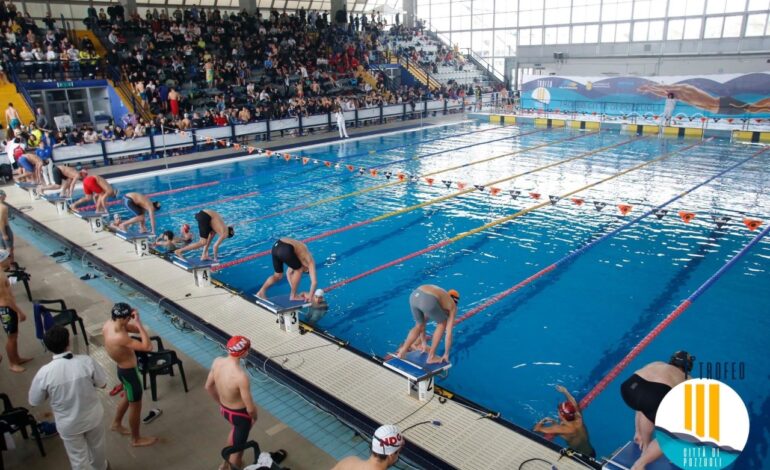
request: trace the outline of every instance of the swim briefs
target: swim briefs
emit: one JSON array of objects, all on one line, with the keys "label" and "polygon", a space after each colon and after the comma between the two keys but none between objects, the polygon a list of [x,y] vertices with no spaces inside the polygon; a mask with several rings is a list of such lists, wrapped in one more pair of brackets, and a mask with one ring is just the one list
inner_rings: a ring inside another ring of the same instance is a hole
[{"label": "swim briefs", "polygon": [[654,423],[658,408],[663,399],[671,389],[668,385],[656,382],[647,381],[636,374],[634,374],[621,385],[621,395],[626,404],[633,410],[642,412],[648,419]]},{"label": "swim briefs", "polygon": [[140,379],[138,367],[128,368],[123,368],[117,367],[117,373],[118,377],[122,384],[126,397],[129,402],[140,402],[142,399],[143,388]]},{"label": "swim briefs", "polygon": [[5,230],[8,236],[8,240],[3,240],[0,236],[0,247],[7,250],[12,250],[14,246],[14,235],[10,225],[6,225]]},{"label": "swim briefs", "polygon": [[294,270],[302,268],[302,264],[297,256],[293,245],[283,242],[279,239],[274,243],[272,250],[272,258],[274,270],[277,273],[284,273],[283,265],[284,263]]},{"label": "swim briefs", "polygon": [[11,308],[6,306],[4,307],[0,307],[0,319],[2,323],[4,330],[9,336],[18,332],[18,314]]},{"label": "swim briefs", "polygon": [[95,177],[91,176],[87,176],[83,181],[83,189],[85,194],[87,195],[96,194],[100,194],[104,192],[101,187],[98,183]]},{"label": "swim briefs", "polygon": [[422,323],[429,319],[438,323],[446,322],[448,318],[448,313],[442,308],[438,299],[433,295],[423,291],[418,288],[414,290],[410,296],[410,308],[415,322]]},{"label": "swim briefs", "polygon": [[59,167],[55,165],[52,171],[52,172],[54,184],[59,185],[61,185],[64,178],[62,173]]},{"label": "swim briefs", "polygon": [[195,218],[198,224],[200,238],[206,239],[210,236],[213,230],[211,222],[212,219],[210,215],[204,211],[200,211],[196,214]]},{"label": "swim briefs", "polygon": [[125,207],[131,211],[137,216],[144,215],[145,212],[143,208],[137,205],[132,199],[127,196],[129,195],[124,195],[124,203]]}]

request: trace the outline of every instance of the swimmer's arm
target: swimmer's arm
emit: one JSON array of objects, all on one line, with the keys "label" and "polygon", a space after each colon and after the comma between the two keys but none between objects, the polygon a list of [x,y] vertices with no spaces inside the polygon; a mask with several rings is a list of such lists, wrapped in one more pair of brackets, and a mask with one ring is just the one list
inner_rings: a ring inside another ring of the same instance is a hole
[{"label": "swimmer's arm", "polygon": [[447,321],[445,336],[445,350],[444,354],[442,358],[444,362],[449,362],[449,358],[450,350],[452,345],[453,337],[453,327],[455,322],[456,312],[456,305],[452,310]]},{"label": "swimmer's arm", "polygon": [[557,385],[556,390],[565,395],[567,401],[571,403],[575,408],[576,411],[577,409],[577,414],[580,414],[580,407],[578,402],[577,401],[569,392],[565,387],[561,385]]},{"label": "swimmer's arm", "polygon": [[93,368],[92,381],[95,387],[103,389],[106,388],[108,381],[107,376],[104,370],[93,358],[88,358],[91,360]]},{"label": "swimmer's arm", "polygon": [[154,348],[149,337],[149,336],[137,315],[133,322],[129,322],[126,326],[127,331],[139,333],[141,341],[128,337],[128,341],[123,345],[135,351],[150,352]]},{"label": "swimmer's arm", "polygon": [[534,431],[539,432],[550,434],[566,434],[572,432],[572,430],[566,426],[559,424],[552,424],[548,426],[544,424],[554,421],[550,418],[545,418],[537,423],[534,428]]},{"label": "swimmer's arm", "polygon": [[212,368],[209,373],[204,387],[209,394],[217,403],[221,403],[219,395],[215,385],[215,382],[213,370],[213,364]]},{"label": "swimmer's arm", "polygon": [[245,405],[246,409],[248,413],[255,422],[258,419],[257,410],[252,397],[250,390],[249,382],[247,377],[245,373],[241,375],[239,386],[241,397]]},{"label": "swimmer's arm", "polygon": [[6,229],[7,224],[8,226],[8,218],[7,209],[3,208],[0,212],[0,232],[2,235],[2,239],[4,240],[8,240],[9,238]]},{"label": "swimmer's arm", "polygon": [[[149,210],[150,221],[151,225],[151,233],[154,234],[156,233],[156,227],[155,212],[154,208],[153,208]],[[153,205],[149,206],[152,207],[152,206]]]},{"label": "swimmer's arm", "polygon": [[317,272],[316,265],[312,257],[310,257],[310,261],[308,265],[308,272],[311,282],[310,289],[308,295],[312,298],[317,288]]},{"label": "swimmer's arm", "polygon": [[93,195],[85,195],[85,196],[71,204],[70,208],[74,210],[75,209],[81,204],[85,202],[90,201],[93,199]]}]

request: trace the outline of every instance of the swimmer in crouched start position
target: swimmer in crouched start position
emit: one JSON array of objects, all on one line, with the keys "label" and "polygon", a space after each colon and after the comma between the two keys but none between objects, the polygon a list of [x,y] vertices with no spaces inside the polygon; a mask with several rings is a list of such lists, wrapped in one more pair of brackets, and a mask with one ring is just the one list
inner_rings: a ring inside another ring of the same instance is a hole
[{"label": "swimmer in crouched start position", "polygon": [[220,235],[218,239],[214,244],[213,251],[214,260],[218,259],[218,251],[221,244],[226,238],[232,238],[235,234],[234,227],[226,225],[222,217],[216,211],[209,209],[205,209],[198,212],[195,217],[197,222],[200,237],[198,241],[176,250],[175,255],[182,257],[183,253],[203,247],[203,252],[200,259],[205,260],[209,259],[208,253],[211,243],[216,235]]},{"label": "swimmer in crouched start position", "polygon": [[[432,343],[428,352],[427,364],[449,362],[449,354],[452,343],[452,331],[457,311],[457,306],[460,297],[458,292],[453,289],[447,291],[435,285],[422,285],[413,291],[410,297],[410,306],[415,323],[414,327],[410,330],[405,341],[397,353],[396,357],[403,358],[409,350],[418,349],[426,353],[427,346],[425,335],[425,329],[428,319],[434,321],[437,325],[432,338]],[[444,354],[440,357],[435,356],[436,351],[444,332],[446,336]]]},{"label": "swimmer in crouched start position", "polygon": [[[283,278],[284,265],[288,265],[287,278],[291,288],[290,299],[295,300],[310,300],[317,287],[317,274],[315,261],[306,244],[294,239],[283,237],[275,242],[272,249],[272,258],[274,273],[268,277],[256,295],[261,298],[266,299],[266,290]],[[309,291],[296,294],[302,275],[305,271],[309,274],[311,282]]]}]

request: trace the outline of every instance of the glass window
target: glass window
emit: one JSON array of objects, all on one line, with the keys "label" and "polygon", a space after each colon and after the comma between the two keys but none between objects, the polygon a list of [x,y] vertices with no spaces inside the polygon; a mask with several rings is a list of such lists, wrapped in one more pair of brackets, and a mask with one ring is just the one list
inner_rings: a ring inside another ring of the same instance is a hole
[{"label": "glass window", "polygon": [[570,34],[570,30],[569,26],[562,26],[558,28],[557,35],[557,44],[569,44]]},{"label": "glass window", "polygon": [[664,31],[664,25],[665,23],[662,19],[657,21],[652,21],[649,23],[648,40],[651,41],[661,41],[665,38],[663,37]]},{"label": "glass window", "polygon": [[770,9],[770,2],[767,1],[769,0],[749,0],[749,4],[748,9],[751,11],[763,10],[767,10]]},{"label": "glass window", "polygon": [[537,10],[523,10],[519,11],[519,26],[538,26],[543,24],[543,9]]},{"label": "glass window", "polygon": [[684,20],[680,19],[674,20],[669,20],[668,25],[667,40],[678,40],[682,39],[684,30]]},{"label": "glass window", "polygon": [[460,49],[469,48],[471,45],[471,32],[461,32],[457,33],[453,32],[451,35],[451,41],[453,45],[457,45]]},{"label": "glass window", "polygon": [[649,26],[649,22],[645,21],[639,21],[634,23],[633,34],[633,40],[636,42],[640,42],[647,41],[648,35]]},{"label": "glass window", "polygon": [[724,17],[708,17],[706,20],[704,32],[704,38],[721,38]]},{"label": "glass window", "polygon": [[573,0],[572,23],[579,23],[599,21],[600,18],[601,8],[600,0]]},{"label": "glass window", "polygon": [[548,0],[547,6],[545,10],[545,24],[570,24],[570,1],[565,2],[560,0]]},{"label": "glass window", "polygon": [[[497,0],[495,3],[495,9],[497,13],[505,12],[518,11],[518,6],[516,0]],[[427,1],[425,0],[417,0],[420,1]]]},{"label": "glass window", "polygon": [[472,29],[490,29],[494,27],[494,14],[476,14],[471,17],[472,19]]},{"label": "glass window", "polygon": [[471,5],[472,4],[471,0],[456,0],[451,2],[451,16],[460,15],[468,15],[472,14],[472,10]]},{"label": "glass window", "polygon": [[557,28],[555,27],[549,27],[544,29],[544,44],[556,44],[557,32]]},{"label": "glass window", "polygon": [[688,18],[685,22],[684,35],[683,39],[699,39],[701,30],[701,18]]},{"label": "glass window", "polygon": [[703,12],[705,0],[671,0],[669,3],[669,10],[668,12],[669,16],[692,16],[701,15]]},{"label": "glass window", "polygon": [[611,23],[607,24],[602,24],[602,31],[601,42],[606,43],[614,42],[615,36],[615,24]]},{"label": "glass window", "polygon": [[450,17],[435,17],[431,19],[431,25],[439,31],[446,31],[450,30]]},{"label": "glass window", "polygon": [[728,0],[708,0],[706,11],[707,14],[720,14],[725,12],[725,7]]},{"label": "glass window", "polygon": [[599,42],[599,24],[594,24],[592,25],[587,25],[585,33],[585,42],[591,44]]},{"label": "glass window", "polygon": [[524,30],[519,30],[519,38],[518,36],[519,45],[523,46],[527,46],[531,45],[531,30],[529,29],[522,29]]},{"label": "glass window", "polygon": [[736,37],[740,37],[741,31],[743,16],[729,16],[725,17],[723,33],[722,37],[727,38]]},{"label": "glass window", "polygon": [[767,17],[767,14],[752,14],[748,16],[746,31],[745,36],[760,36],[764,35]]},{"label": "glass window", "polygon": [[489,13],[494,13],[495,0],[473,0],[473,14],[475,15]]},{"label": "glass window", "polygon": [[471,16],[451,16],[451,28],[454,30],[467,30],[471,28]]},{"label": "glass window", "polygon": [[542,43],[542,39],[543,35],[542,28],[533,28],[531,31],[531,44],[534,45],[541,45]]},{"label": "glass window", "polygon": [[492,57],[492,51],[493,31],[489,30],[490,31],[474,31],[472,34],[472,50],[482,57]]},{"label": "glass window", "polygon": [[572,43],[577,44],[585,43],[585,31],[586,27],[583,25],[576,25],[572,27],[572,40],[571,38]]},{"label": "glass window", "polygon": [[516,29],[510,29],[508,30],[497,30],[494,32],[495,36],[494,41],[494,56],[514,56],[516,47]]},{"label": "glass window", "polygon": [[616,26],[616,35],[615,42],[630,42],[630,29],[631,23],[618,23]]},{"label": "glass window", "polygon": [[[518,17],[517,12],[505,12],[501,13],[497,13],[495,16],[495,26],[499,28],[501,27],[508,28],[513,27],[517,27],[517,23]],[[505,3],[504,1],[500,3]]]},{"label": "glass window", "polygon": [[626,20],[631,18],[633,6],[631,0],[604,0],[602,8],[602,21]]},{"label": "glass window", "polygon": [[725,4],[725,13],[733,13],[744,12],[746,4],[746,0],[731,0]]}]

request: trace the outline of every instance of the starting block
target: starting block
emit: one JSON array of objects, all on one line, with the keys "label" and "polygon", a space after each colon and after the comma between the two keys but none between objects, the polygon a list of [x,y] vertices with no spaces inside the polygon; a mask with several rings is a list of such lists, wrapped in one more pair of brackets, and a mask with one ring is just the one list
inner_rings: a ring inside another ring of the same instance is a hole
[{"label": "starting block", "polygon": [[29,182],[18,182],[18,180],[15,184],[20,188],[26,190],[29,194],[32,201],[33,201],[37,198],[36,194],[34,190],[37,186],[37,184]]},{"label": "starting block", "polygon": [[[631,441],[626,444],[604,463],[602,470],[629,470],[640,456],[641,452],[638,447],[634,442]],[[679,467],[674,466],[664,455],[646,466],[646,470],[678,470]]]},{"label": "starting block", "polygon": [[255,296],[257,305],[258,305],[277,315],[280,328],[287,333],[299,333],[298,311],[311,305],[310,301],[302,300],[291,300],[289,295],[281,295],[265,299]]},{"label": "starting block", "polygon": [[211,277],[211,268],[219,263],[211,259],[205,260],[201,260],[197,257],[187,258],[181,258],[177,256],[173,256],[173,264],[193,273],[195,284],[198,287],[209,285]]},{"label": "starting block", "polygon": [[149,254],[150,244],[150,240],[154,235],[149,233],[127,232],[116,230],[114,232],[117,237],[123,240],[131,242],[134,246],[136,254],[141,257],[141,256]]},{"label": "starting block", "polygon": [[76,211],[73,213],[78,217],[82,219],[87,220],[91,228],[92,232],[96,233],[103,231],[105,227],[105,223],[104,218],[109,214],[105,212],[85,211],[80,212]]},{"label": "starting block", "polygon": [[67,205],[71,202],[71,198],[62,197],[58,194],[51,194],[47,195],[43,194],[42,198],[54,204],[56,208],[59,215],[66,213]]},{"label": "starting block", "polygon": [[392,358],[384,362],[384,366],[407,378],[407,393],[420,401],[426,401],[431,399],[434,394],[434,377],[439,374],[449,369],[453,365],[450,363],[427,364],[428,353],[424,353],[419,351],[412,351],[407,353],[404,359],[397,358],[392,354]]}]

